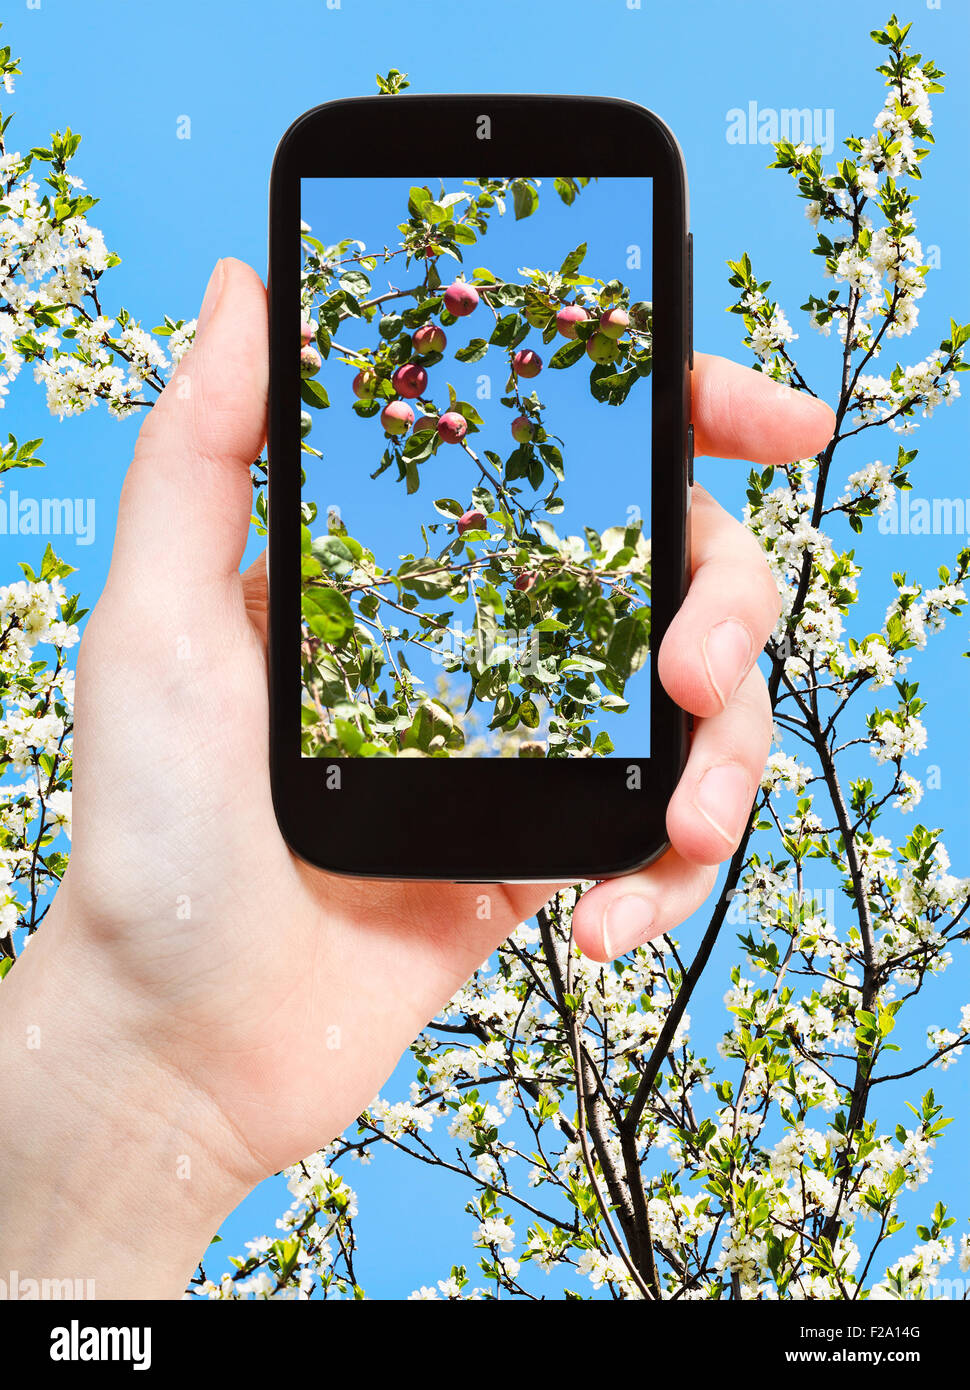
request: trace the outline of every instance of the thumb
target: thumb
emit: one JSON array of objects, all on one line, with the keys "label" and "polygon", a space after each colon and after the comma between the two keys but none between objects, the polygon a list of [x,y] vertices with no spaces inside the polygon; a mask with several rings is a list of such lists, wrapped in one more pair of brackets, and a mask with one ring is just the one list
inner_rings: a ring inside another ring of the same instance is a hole
[{"label": "thumb", "polygon": [[258,275],[242,262],[226,258],[216,263],[201,307],[195,341],[142,425],[122,492],[112,563],[112,576],[128,582],[165,573],[199,581],[223,578],[237,571],[246,542],[252,503],[249,466],[258,458],[265,438],[268,364],[266,294]]}]

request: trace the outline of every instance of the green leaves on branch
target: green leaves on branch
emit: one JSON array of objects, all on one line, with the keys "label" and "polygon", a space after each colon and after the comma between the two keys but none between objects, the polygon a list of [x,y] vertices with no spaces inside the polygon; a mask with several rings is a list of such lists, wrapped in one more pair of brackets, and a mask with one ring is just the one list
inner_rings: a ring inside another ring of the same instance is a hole
[{"label": "green leaves on branch", "polygon": [[375,79],[379,94],[396,95],[410,86],[408,75],[396,69],[392,69],[384,76],[377,74]]},{"label": "green leaves on branch", "polygon": [[29,440],[20,446],[13,434],[8,434],[8,443],[0,446],[0,473],[15,468],[32,468],[45,466],[44,461],[36,457],[36,451],[44,441],[40,438]]},{"label": "green leaves on branch", "polygon": [[[542,398],[524,384],[544,368],[539,353],[516,359],[515,352],[536,329],[547,344],[576,330],[551,356],[555,370],[579,363],[592,337],[601,336],[589,372],[589,394],[600,403],[621,404],[638,378],[650,372],[651,306],[627,304],[630,291],[616,278],[581,296],[576,290],[597,283],[584,273],[586,242],[566,252],[555,271],[521,269],[522,283],[507,283],[482,265],[445,288],[434,263],[484,235],[492,210],[503,213],[509,200],[517,221],[534,214],[540,200],[537,180],[469,179],[462,189],[411,186],[400,250],[424,267],[424,281],[401,291],[371,298],[374,261],[357,241],[313,249],[309,286],[327,286],[317,312],[316,342],[324,356],[340,343],[348,318],[375,324],[375,340],[363,351],[337,348],[354,377],[354,412],[367,419],[380,415],[386,441],[374,478],[394,466],[409,495],[419,491],[423,466],[443,448],[477,480],[465,496],[439,498],[434,505],[437,519],[421,525],[426,554],[405,556],[387,572],[342,529],[311,541],[307,514],[302,565],[306,599],[305,686],[310,699],[304,713],[306,751],[323,756],[352,746],[363,755],[446,756],[462,749],[462,723],[453,714],[454,689],[427,691],[405,658],[412,642],[439,656],[444,673],[466,681],[467,708],[489,706],[481,718],[502,738],[525,736],[524,756],[610,755],[614,744],[596,722],[602,711],[625,711],[624,685],[646,662],[649,650],[650,551],[638,525],[560,539],[551,520],[565,505],[557,490],[565,479],[564,450],[548,430]],[[481,413],[445,378],[434,392],[432,369],[450,352],[465,366],[485,360],[493,349],[510,369],[503,406],[516,448],[476,452],[467,438],[487,427]],[[453,327],[474,312],[493,321],[476,334],[448,345]],[[330,404],[324,388],[307,378],[303,403],[318,410]],[[556,179],[555,192],[569,205],[589,180]],[[462,417],[461,433],[441,419],[445,413]],[[531,506],[522,501],[523,483],[537,495]],[[462,623],[473,609],[472,632],[462,633]],[[586,306],[558,321],[562,306],[576,307]],[[416,433],[410,414],[423,417]]]}]

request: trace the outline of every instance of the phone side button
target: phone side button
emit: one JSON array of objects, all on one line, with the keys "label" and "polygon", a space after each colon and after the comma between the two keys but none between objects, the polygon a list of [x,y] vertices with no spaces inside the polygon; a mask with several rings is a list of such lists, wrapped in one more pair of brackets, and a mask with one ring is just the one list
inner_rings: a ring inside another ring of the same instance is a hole
[{"label": "phone side button", "polygon": [[694,330],[693,326],[694,310],[694,288],[693,284],[694,276],[693,236],[690,231],[687,237],[687,321],[689,356],[689,367],[693,371],[694,361]]},{"label": "phone side button", "polygon": [[687,475],[688,487],[692,487],[694,483],[694,428],[692,423],[688,425],[687,436]]}]

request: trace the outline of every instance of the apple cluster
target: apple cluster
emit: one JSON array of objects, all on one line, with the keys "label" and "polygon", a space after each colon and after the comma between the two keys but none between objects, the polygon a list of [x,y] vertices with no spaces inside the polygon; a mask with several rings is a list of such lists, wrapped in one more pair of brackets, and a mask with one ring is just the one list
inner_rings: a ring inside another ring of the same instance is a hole
[{"label": "apple cluster", "polygon": [[[412,353],[417,360],[400,365],[392,374],[391,383],[396,395],[381,411],[380,419],[385,432],[391,436],[401,436],[411,429],[415,435],[435,431],[443,443],[457,444],[464,438],[468,427],[466,419],[458,411],[447,411],[436,417],[426,413],[416,419],[409,401],[423,399],[428,385],[428,372],[422,361],[433,354],[442,354],[447,344],[447,335],[439,324],[426,324],[416,330],[412,338]],[[472,285],[460,280],[448,285],[443,295],[444,307],[456,318],[466,317],[475,311],[480,301],[479,291]],[[379,384],[378,376],[372,367],[365,367],[353,378],[352,389],[358,398],[365,401],[374,400]]]},{"label": "apple cluster", "polygon": [[[416,418],[410,402],[424,400],[429,380],[426,358],[441,356],[447,345],[447,336],[442,325],[428,322],[415,330],[411,340],[411,360],[397,367],[390,379],[395,396],[384,405],[379,417],[386,435],[400,438],[410,430],[414,436],[435,432],[444,444],[458,444],[464,439],[469,423],[459,411],[449,410],[437,415],[425,411]],[[618,341],[630,326],[630,315],[618,306],[600,312],[595,331],[582,330],[588,357],[601,366],[615,361],[620,351]],[[481,303],[479,289],[464,280],[454,280],[443,292],[443,306],[454,319],[472,315]],[[580,325],[592,325],[593,316],[584,306],[574,303],[561,306],[555,316],[556,329],[562,337],[574,341],[580,334]],[[363,403],[374,403],[382,380],[374,367],[366,364],[353,376],[352,393]],[[301,377],[313,377],[321,368],[321,357],[311,344],[315,326],[305,321],[301,323]],[[543,358],[531,348],[519,348],[511,358],[513,376],[529,381],[543,370]],[[540,423],[521,413],[511,422],[511,436],[520,446],[544,437]],[[477,509],[469,509],[457,520],[458,533],[485,528],[487,518]],[[527,591],[536,577],[530,574],[516,580],[516,588]],[[301,417],[301,435],[305,438],[311,423],[305,411]]]},{"label": "apple cluster", "polygon": [[[601,314],[597,330],[587,341],[586,350],[588,356],[598,365],[612,362],[617,352],[616,343],[629,326],[629,316],[623,308],[614,307]],[[556,314],[556,325],[560,334],[568,339],[576,339],[578,324],[590,322],[590,314],[581,305],[566,305]]]},{"label": "apple cluster", "polygon": [[[436,430],[443,443],[459,443],[467,431],[467,423],[459,413],[450,410],[437,418],[426,414],[416,419],[409,401],[423,398],[428,384],[428,372],[421,359],[443,353],[447,344],[447,335],[439,324],[428,324],[416,329],[412,339],[412,353],[417,360],[398,366],[390,380],[396,395],[382,410],[380,420],[389,436],[401,436],[411,429],[414,434]],[[587,343],[587,353],[595,363],[611,362],[616,352],[615,343],[629,325],[629,317],[622,309],[614,308],[601,314],[598,332]],[[455,318],[468,317],[480,303],[479,289],[465,281],[455,280],[443,293],[444,308]],[[511,369],[517,378],[531,380],[543,370],[543,360],[535,350],[525,348],[514,352]],[[556,322],[562,336],[575,340],[577,324],[589,321],[590,315],[580,305],[566,305],[558,312]],[[374,401],[380,381],[375,370],[368,365],[355,375],[351,387],[361,401]],[[321,366],[319,355],[310,345],[312,326],[304,322],[302,330],[301,374],[306,377],[314,376]],[[538,427],[524,415],[513,420],[511,431],[514,440],[520,444],[534,440]]]}]

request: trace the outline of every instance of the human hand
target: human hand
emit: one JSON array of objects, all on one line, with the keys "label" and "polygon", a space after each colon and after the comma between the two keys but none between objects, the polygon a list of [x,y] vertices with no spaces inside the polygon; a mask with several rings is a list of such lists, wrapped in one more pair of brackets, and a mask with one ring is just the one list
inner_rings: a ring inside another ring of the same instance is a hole
[{"label": "human hand", "polygon": [[[101,1293],[179,1293],[221,1217],[260,1179],[312,1151],[346,1127],[377,1092],[410,1041],[516,924],[539,909],[557,886],[355,882],[312,869],[290,855],[275,822],[269,789],[264,563],[239,574],[251,512],[250,466],[265,440],[266,296],[254,271],[224,260],[207,288],[195,345],[144,423],[125,483],[109,580],[85,631],[78,662],[73,848],[68,872],[41,933],[3,984],[0,1107],[24,1135],[2,1175],[18,1217],[6,1230],[12,1266],[25,1270],[38,1243],[37,1186],[25,1157],[34,1146],[58,1169],[60,1222],[45,1208],[46,1246],[96,1261]],[[692,513],[693,583],[658,653],[659,673],[669,693],[698,719],[686,770],[668,811],[671,850],[647,870],[593,887],[574,912],[574,941],[591,957],[604,960],[675,926],[699,906],[742,834],[769,745],[771,713],[756,659],[778,615],[778,595],[756,541],[701,488],[694,487]],[[828,407],[723,360],[697,356],[692,393],[698,452],[780,463],[823,447],[834,424]],[[34,1054],[20,1052],[17,1028],[37,1021],[48,1041]],[[141,1183],[118,1181],[118,1165],[141,1167]],[[175,1176],[179,1156],[191,1158],[188,1184]]]}]

